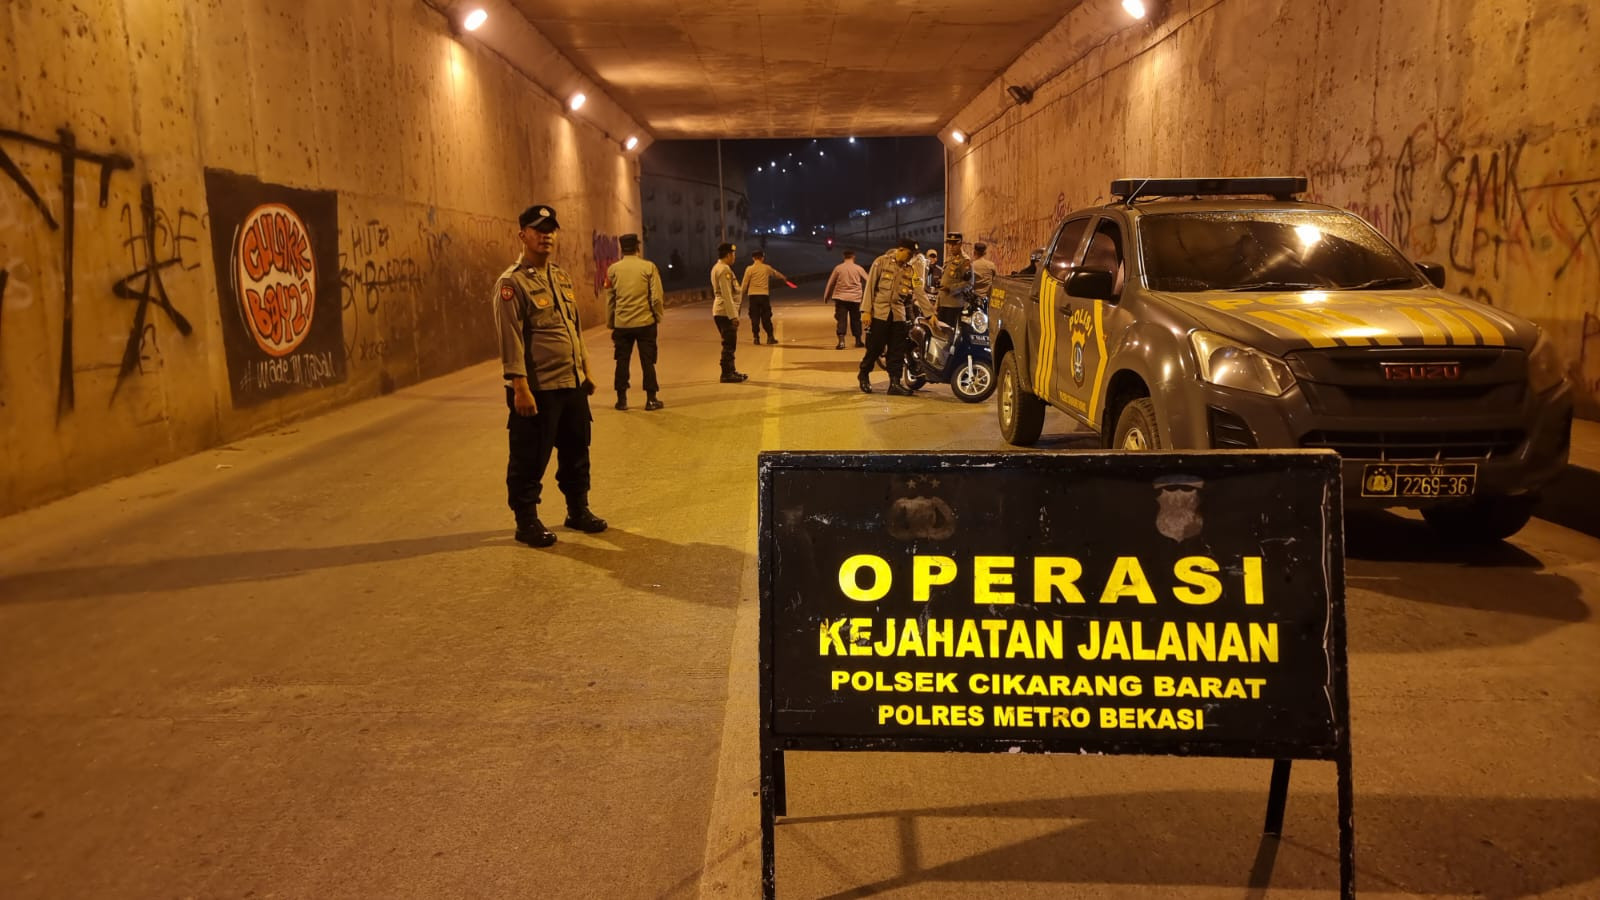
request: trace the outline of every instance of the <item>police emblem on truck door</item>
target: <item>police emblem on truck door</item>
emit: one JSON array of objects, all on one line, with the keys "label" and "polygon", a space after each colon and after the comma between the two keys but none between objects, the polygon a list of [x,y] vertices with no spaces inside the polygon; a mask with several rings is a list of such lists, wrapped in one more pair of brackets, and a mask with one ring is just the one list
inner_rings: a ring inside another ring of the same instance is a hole
[{"label": "police emblem on truck door", "polygon": [[1071,350],[1071,366],[1073,382],[1080,388],[1085,384],[1085,349],[1093,327],[1093,315],[1090,309],[1083,308],[1073,309],[1069,322],[1069,335]]}]

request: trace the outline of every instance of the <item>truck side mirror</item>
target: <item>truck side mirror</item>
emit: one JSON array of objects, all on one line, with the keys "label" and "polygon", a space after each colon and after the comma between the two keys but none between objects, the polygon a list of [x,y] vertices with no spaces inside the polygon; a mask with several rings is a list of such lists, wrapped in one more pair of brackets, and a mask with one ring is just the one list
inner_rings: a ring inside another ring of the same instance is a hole
[{"label": "truck side mirror", "polygon": [[1066,293],[1073,297],[1110,301],[1114,295],[1114,273],[1102,269],[1080,268],[1070,272],[1065,282]]},{"label": "truck side mirror", "polygon": [[1427,279],[1431,283],[1436,287],[1445,288],[1446,275],[1444,265],[1433,262],[1415,262],[1416,266]]}]

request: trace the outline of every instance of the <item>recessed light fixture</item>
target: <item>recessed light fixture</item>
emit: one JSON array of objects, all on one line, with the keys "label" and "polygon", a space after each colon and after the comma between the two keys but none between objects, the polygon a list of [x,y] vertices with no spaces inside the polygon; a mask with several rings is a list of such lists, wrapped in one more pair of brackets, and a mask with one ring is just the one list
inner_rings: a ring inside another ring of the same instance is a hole
[{"label": "recessed light fixture", "polygon": [[1143,19],[1147,13],[1143,0],[1122,0],[1122,6],[1129,16],[1135,19]]},{"label": "recessed light fixture", "polygon": [[587,99],[584,93],[580,92],[574,94],[569,101],[569,109],[573,111],[577,111],[585,104]]},{"label": "recessed light fixture", "polygon": [[951,137],[953,141],[959,144],[966,142],[967,137],[961,130],[952,130]]},{"label": "recessed light fixture", "polygon": [[462,26],[465,30],[470,32],[478,30],[486,21],[488,17],[488,13],[483,8],[474,8],[463,19]]},{"label": "recessed light fixture", "polygon": [[630,151],[636,148],[640,140],[635,136],[629,136],[624,143],[625,150]]}]

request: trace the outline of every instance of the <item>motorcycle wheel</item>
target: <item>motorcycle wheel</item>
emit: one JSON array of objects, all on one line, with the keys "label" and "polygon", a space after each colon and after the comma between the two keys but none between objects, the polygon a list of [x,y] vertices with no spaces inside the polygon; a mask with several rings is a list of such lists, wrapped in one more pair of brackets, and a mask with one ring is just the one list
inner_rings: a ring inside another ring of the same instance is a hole
[{"label": "motorcycle wheel", "polygon": [[986,360],[974,360],[971,364],[959,366],[951,376],[951,390],[959,400],[969,403],[977,403],[988,399],[995,391],[997,384],[992,363]]}]

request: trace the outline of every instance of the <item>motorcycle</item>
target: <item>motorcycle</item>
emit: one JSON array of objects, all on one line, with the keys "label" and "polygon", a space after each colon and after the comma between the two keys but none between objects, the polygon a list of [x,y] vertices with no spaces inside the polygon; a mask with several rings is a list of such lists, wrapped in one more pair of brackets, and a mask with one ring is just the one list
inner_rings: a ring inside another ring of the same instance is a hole
[{"label": "motorcycle", "polygon": [[986,299],[965,290],[958,328],[953,329],[942,321],[917,314],[909,329],[906,362],[909,385],[914,391],[929,382],[950,384],[952,392],[959,400],[969,403],[983,402],[993,394],[997,386],[989,340]]}]

